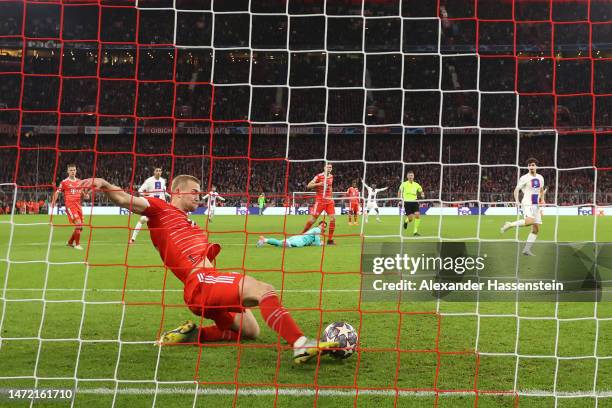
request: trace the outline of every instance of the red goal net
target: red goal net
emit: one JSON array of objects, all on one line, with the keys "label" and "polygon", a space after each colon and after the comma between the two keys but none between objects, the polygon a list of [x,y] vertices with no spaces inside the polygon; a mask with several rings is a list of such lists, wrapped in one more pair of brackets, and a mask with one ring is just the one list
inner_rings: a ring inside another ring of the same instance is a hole
[{"label": "red goal net", "polygon": [[[612,7],[608,0],[29,0],[0,0],[0,238],[0,389],[75,389],[75,403],[131,404],[137,395],[153,405],[190,398],[194,406],[251,404],[252,399],[268,406],[346,404],[516,406],[526,401],[574,399],[596,405],[611,396],[607,381],[612,352],[605,344],[612,316],[596,303],[566,311],[558,301],[535,313],[536,306],[460,303],[366,300],[362,292],[362,250],[366,243],[456,240],[499,240],[486,216],[514,202],[512,191],[530,156],[538,157],[551,206],[548,242],[571,239],[563,214],[612,215]],[[329,323],[343,321],[353,324],[360,338],[355,357],[338,362],[323,355],[308,367],[291,367],[290,347],[260,320],[261,340],[200,343],[197,350],[186,347],[151,347],[162,333],[193,317],[183,302],[181,284],[163,264],[146,236],[128,246],[137,217],[98,194],[84,205],[84,253],[69,252],[64,242],[72,230],[62,206],[49,206],[69,163],[77,165],[77,178],[101,177],[133,194],[158,167],[169,182],[177,175],[188,174],[200,178],[203,194],[215,188],[221,196],[213,218],[210,205],[197,208],[192,217],[223,250],[216,267],[253,276],[276,287],[280,299],[310,335],[317,338]],[[334,165],[335,246],[290,250],[282,241],[301,232],[311,208],[310,196],[300,194],[328,162]],[[411,170],[423,187],[421,230],[404,228],[398,188]],[[367,211],[363,183],[380,188],[376,209],[383,219],[348,226],[344,218],[350,206],[343,194],[354,182],[359,186],[361,213]],[[577,234],[585,241],[605,241],[608,222],[595,220]],[[280,240],[282,249],[256,247],[260,235]],[[569,340],[585,332],[584,348]]]}]

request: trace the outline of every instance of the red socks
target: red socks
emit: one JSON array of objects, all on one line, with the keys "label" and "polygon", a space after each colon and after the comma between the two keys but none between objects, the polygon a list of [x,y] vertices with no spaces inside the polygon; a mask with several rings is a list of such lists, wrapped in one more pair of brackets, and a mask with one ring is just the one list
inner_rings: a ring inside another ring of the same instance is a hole
[{"label": "red socks", "polygon": [[[286,309],[281,305],[278,297],[275,291],[269,291],[263,295],[259,302],[259,306],[261,314],[267,325],[281,336],[288,344],[293,345],[299,338],[303,336],[303,333]],[[204,327],[199,328],[199,342],[234,341],[238,340],[238,333],[231,330],[222,330],[216,325]]]},{"label": "red socks", "polygon": [[75,246],[80,244],[80,241],[81,229],[79,229],[75,228],[68,242],[68,245],[72,245],[74,241]]},{"label": "red socks", "polygon": [[302,232],[302,234],[306,232],[311,228],[314,223],[314,221],[310,220],[308,220]]},{"label": "red socks", "polygon": [[75,229],[74,234],[73,232],[74,241],[76,245],[80,245],[80,243],[81,229]]},{"label": "red socks", "polygon": [[331,221],[330,220],[330,224],[328,240],[333,240],[333,237],[335,229],[335,220]]},{"label": "red socks", "polygon": [[288,344],[293,345],[297,339],[298,339],[304,335],[287,310],[281,305],[278,297],[275,291],[269,291],[263,295],[259,302],[260,311],[267,325],[281,336]]},{"label": "red socks", "polygon": [[208,342],[225,341],[238,340],[238,333],[231,330],[223,330],[219,329],[216,325],[211,325],[213,326],[201,327],[199,330],[199,340],[201,343]]},{"label": "red socks", "polygon": [[75,228],[68,242],[68,245],[72,245],[74,241],[75,246],[80,244],[80,240],[81,230],[76,228]]}]

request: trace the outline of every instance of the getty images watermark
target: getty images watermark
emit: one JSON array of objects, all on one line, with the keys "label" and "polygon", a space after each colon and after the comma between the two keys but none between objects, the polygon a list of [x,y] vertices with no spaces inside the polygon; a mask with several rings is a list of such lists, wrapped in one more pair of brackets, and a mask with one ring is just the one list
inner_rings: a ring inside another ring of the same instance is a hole
[{"label": "getty images watermark", "polygon": [[[543,244],[533,248],[539,252],[537,257],[526,257],[521,254],[520,242],[493,243],[461,242],[439,243],[374,243],[365,245],[362,260],[362,300],[369,301],[403,300],[408,301],[430,301],[435,298],[450,301],[602,301],[608,284],[612,283],[610,248],[604,245],[579,243]],[[609,256],[601,256],[602,252]]]},{"label": "getty images watermark", "polygon": [[[555,280],[548,281],[542,280],[531,282],[502,282],[497,279],[487,279],[483,282],[476,282],[469,279],[463,282],[449,282],[437,281],[433,279],[421,279],[417,287],[417,281],[403,279],[398,282],[387,282],[382,279],[373,280],[373,290],[431,291],[435,290],[492,291],[515,291],[519,290],[540,291],[564,291],[564,284]],[[372,272],[379,275],[387,271],[403,271],[411,275],[416,275],[417,271],[432,272],[453,272],[458,275],[462,275],[466,272],[484,271],[487,254],[476,257],[426,256],[422,254],[416,257],[405,254],[397,254],[393,257],[377,257],[373,258]]]}]

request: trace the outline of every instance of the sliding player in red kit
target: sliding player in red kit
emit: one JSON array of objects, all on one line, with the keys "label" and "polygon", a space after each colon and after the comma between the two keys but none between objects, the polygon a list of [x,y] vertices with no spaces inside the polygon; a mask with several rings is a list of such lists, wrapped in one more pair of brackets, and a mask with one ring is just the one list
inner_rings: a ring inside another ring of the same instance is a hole
[{"label": "sliding player in red kit", "polygon": [[214,320],[215,325],[199,328],[189,320],[176,329],[163,334],[160,343],[194,343],[210,341],[235,340],[240,337],[255,339],[259,334],[259,325],[249,308],[258,306],[265,323],[293,347],[295,363],[301,364],[318,355],[320,351],[338,346],[338,342],[321,342],[305,337],[290,313],[282,306],[273,286],[242,274],[218,272],[212,263],[221,249],[219,244],[209,242],[204,232],[188,218],[188,212],[193,211],[198,207],[201,193],[199,179],[188,175],[175,176],[171,186],[171,203],[152,197],[134,197],[101,178],[83,180],[80,186],[103,192],[117,205],[147,217],[151,240],[166,265],[184,285],[184,301],[195,315]]},{"label": "sliding player in red kit", "polygon": [[308,189],[316,189],[315,203],[314,206],[313,211],[302,232],[302,234],[311,229],[320,215],[323,211],[330,217],[329,224],[329,234],[327,242],[328,245],[335,245],[333,238],[335,227],[335,205],[332,197],[333,185],[332,164],[327,164],[324,169],[324,172],[318,174],[311,180],[307,186]]},{"label": "sliding player in red kit", "polygon": [[65,207],[69,222],[75,226],[74,230],[67,244],[67,246],[80,250],[84,249],[80,244],[80,238],[83,227],[83,216],[81,202],[82,197],[86,199],[89,197],[80,186],[81,179],[76,178],[77,169],[75,164],[67,164],[67,171],[68,177],[61,182],[55,192],[52,200],[51,207],[54,208],[60,193],[64,194]]}]

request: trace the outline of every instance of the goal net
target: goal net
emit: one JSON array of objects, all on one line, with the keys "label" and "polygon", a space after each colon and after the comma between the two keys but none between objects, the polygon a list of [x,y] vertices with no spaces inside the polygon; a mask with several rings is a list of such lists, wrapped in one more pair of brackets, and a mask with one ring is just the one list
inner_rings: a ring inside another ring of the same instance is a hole
[{"label": "goal net", "polygon": [[[548,191],[531,270],[551,270],[557,278],[563,241],[599,255],[601,264],[581,257],[598,289],[609,280],[610,262],[604,244],[612,239],[612,8],[606,0],[0,0],[0,406],[15,399],[35,406],[51,397],[71,406],[337,406],[349,404],[356,406],[605,406],[612,396],[612,310],[606,300],[565,302],[559,297],[525,301],[517,291],[499,299],[482,297],[451,301],[439,295],[424,300],[406,293],[378,297],[363,288],[366,252],[374,247],[420,248],[421,244],[445,242],[494,246],[513,280],[518,281],[527,227],[499,234],[503,222],[518,220],[513,190],[534,156]],[[84,203],[83,253],[65,245],[73,230],[62,203],[50,205],[69,164],[76,164],[78,178],[101,177],[133,194],[158,167],[169,182],[180,173],[199,177],[204,193],[215,189],[225,199],[213,217],[201,207],[189,216],[223,249],[216,262],[219,270],[240,272],[274,285],[283,303],[308,334],[316,339],[329,323],[343,321],[355,326],[360,340],[354,357],[337,362],[324,355],[307,366],[292,366],[289,348],[259,317],[260,339],[157,347],[161,334],[188,319],[207,325],[184,305],[181,282],[163,265],[144,228],[134,245],[127,245],[139,218],[99,194]],[[335,246],[300,248],[255,247],[260,236],[284,239],[303,231],[315,194],[306,186],[328,164],[333,164],[333,199],[340,208],[352,183],[357,182],[362,212],[368,186],[377,190],[379,222],[348,224],[339,207],[335,216]],[[408,223],[399,189],[410,173],[421,186]],[[258,198],[264,196],[266,211],[257,212]],[[285,207],[308,209],[291,217]]]}]

